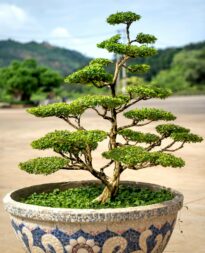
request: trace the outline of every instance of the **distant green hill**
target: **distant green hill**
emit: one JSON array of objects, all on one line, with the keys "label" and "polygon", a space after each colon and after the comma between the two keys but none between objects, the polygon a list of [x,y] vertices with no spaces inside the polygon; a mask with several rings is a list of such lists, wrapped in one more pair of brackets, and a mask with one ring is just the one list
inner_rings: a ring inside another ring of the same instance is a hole
[{"label": "distant green hill", "polygon": [[22,43],[11,40],[5,40],[0,42],[0,67],[8,66],[13,60],[22,60],[32,58],[36,59],[38,63],[54,69],[60,72],[61,74],[66,75],[80,68],[88,63],[91,59],[76,51],[58,47],[50,45],[49,43],[38,43],[36,42]]},{"label": "distant green hill", "polygon": [[162,70],[166,70],[170,68],[175,55],[184,50],[189,51],[195,50],[199,50],[205,48],[205,40],[204,42],[192,43],[182,47],[174,47],[163,49],[159,49],[157,55],[151,57],[145,58],[141,58],[129,61],[131,62],[129,63],[145,63],[150,65],[150,70],[146,75],[146,76],[143,75],[147,81],[150,81],[155,76]]},{"label": "distant green hill", "polygon": [[[76,51],[58,47],[45,42],[41,43],[33,42],[26,43],[22,43],[11,40],[0,41],[0,67],[7,66],[14,60],[22,60],[30,58],[36,59],[38,63],[54,69],[58,71],[65,76],[86,65],[91,59],[80,53]],[[205,42],[199,42],[190,44],[183,47],[175,47],[163,49],[158,49],[158,54],[152,57],[146,58],[140,58],[136,60],[132,60],[129,62],[136,63],[147,63],[152,67],[145,77],[146,80],[150,81],[154,77],[162,70],[166,70],[170,68],[175,55],[183,50],[199,50],[205,47]]]}]

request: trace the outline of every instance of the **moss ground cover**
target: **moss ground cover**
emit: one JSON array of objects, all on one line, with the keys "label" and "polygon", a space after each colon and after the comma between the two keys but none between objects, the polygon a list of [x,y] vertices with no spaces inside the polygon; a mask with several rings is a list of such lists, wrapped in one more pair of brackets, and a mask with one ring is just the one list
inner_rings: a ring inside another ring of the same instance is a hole
[{"label": "moss ground cover", "polygon": [[103,190],[103,186],[99,185],[100,186],[84,186],[76,188],[71,188],[63,191],[56,189],[49,193],[34,193],[26,198],[20,201],[27,204],[60,208],[80,208],[78,209],[92,208],[96,209],[103,208],[118,208],[148,205],[158,203],[169,200],[173,199],[173,194],[165,189],[160,189],[156,191],[146,188],[141,188],[125,185],[120,185],[118,195],[111,201],[109,200],[105,203],[93,202],[92,200],[96,198]]}]

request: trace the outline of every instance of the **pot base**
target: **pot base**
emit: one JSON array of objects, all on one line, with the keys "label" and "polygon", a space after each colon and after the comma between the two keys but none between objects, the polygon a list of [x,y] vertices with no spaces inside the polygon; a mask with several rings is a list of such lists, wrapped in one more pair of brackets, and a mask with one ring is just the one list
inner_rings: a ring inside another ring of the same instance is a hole
[{"label": "pot base", "polygon": [[[24,248],[27,253],[123,253],[162,253],[166,246],[173,231],[178,211],[182,207],[183,197],[180,193],[169,189],[174,195],[173,200],[147,206],[125,208],[107,209],[75,209],[55,208],[36,206],[26,204],[18,202],[19,199],[34,192],[43,192],[45,189],[51,191],[54,187],[65,188],[99,183],[95,181],[89,181],[85,182],[60,183],[54,184],[33,186],[15,191],[4,198],[5,209],[10,213],[12,221],[12,225],[19,239],[23,242]],[[148,187],[152,189],[158,189],[165,188],[157,185],[134,182],[123,182],[121,183],[133,185],[133,186]]]},{"label": "pot base", "polygon": [[12,218],[12,225],[18,237],[23,243],[26,252],[37,253],[53,252],[60,253],[113,253],[117,252],[138,253],[161,253],[167,244],[174,228],[176,217],[172,215],[173,216],[166,216],[160,219],[152,219],[141,224],[134,221],[109,224],[103,224],[99,223],[94,225],[90,223],[86,224],[76,224],[66,225],[62,223],[56,223],[38,222],[38,224],[23,221],[17,218]]}]

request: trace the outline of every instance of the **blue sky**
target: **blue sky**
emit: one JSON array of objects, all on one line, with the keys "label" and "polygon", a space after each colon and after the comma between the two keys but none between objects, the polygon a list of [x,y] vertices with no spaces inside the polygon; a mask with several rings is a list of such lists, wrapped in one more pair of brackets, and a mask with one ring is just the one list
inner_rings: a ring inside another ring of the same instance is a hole
[{"label": "blue sky", "polygon": [[205,0],[125,0],[63,0],[0,0],[0,41],[8,38],[24,42],[34,40],[39,42],[46,41],[52,44],[76,50],[93,57],[110,57],[105,51],[96,47],[97,43],[115,34],[118,29],[123,29],[123,26],[110,26],[105,21],[107,16],[118,11],[132,11],[141,15],[142,19],[132,26],[131,33],[134,37],[138,32],[151,33],[158,37],[156,45],[159,48],[184,45],[192,42],[196,42],[205,40]]}]

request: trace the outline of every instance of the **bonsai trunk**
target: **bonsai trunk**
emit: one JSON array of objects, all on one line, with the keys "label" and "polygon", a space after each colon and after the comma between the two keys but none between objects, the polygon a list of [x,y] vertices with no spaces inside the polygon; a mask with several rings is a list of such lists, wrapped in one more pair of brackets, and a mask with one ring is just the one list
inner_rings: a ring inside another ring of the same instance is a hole
[{"label": "bonsai trunk", "polygon": [[120,163],[116,162],[115,168],[114,172],[113,177],[110,182],[108,186],[105,186],[104,190],[103,191],[94,201],[102,203],[105,203],[107,200],[112,199],[117,195],[119,187],[120,179],[120,175],[122,171],[122,167]]}]

